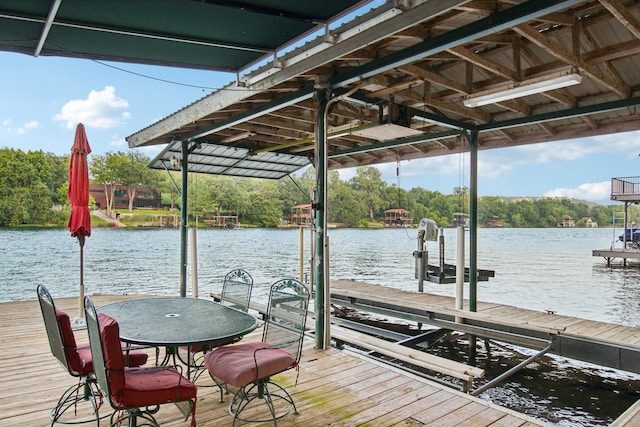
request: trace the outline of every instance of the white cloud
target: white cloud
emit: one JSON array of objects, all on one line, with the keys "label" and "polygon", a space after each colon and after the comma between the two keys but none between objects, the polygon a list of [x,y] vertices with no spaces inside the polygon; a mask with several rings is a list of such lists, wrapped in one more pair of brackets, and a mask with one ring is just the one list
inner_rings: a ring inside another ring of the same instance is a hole
[{"label": "white cloud", "polygon": [[593,201],[599,201],[609,199],[610,195],[610,181],[604,181],[602,182],[582,184],[575,188],[560,188],[549,191],[544,194],[545,197],[564,197],[582,200]]},{"label": "white cloud", "polygon": [[82,123],[88,127],[106,129],[120,126],[130,115],[129,111],[124,111],[129,105],[127,101],[117,96],[116,95],[114,86],[107,86],[101,91],[91,91],[86,99],[78,99],[67,102],[62,108],[61,112],[55,115],[55,120],[66,122],[66,128],[73,129],[78,123]]},{"label": "white cloud", "polygon": [[37,121],[33,120],[26,122],[19,126],[15,127],[12,126],[13,121],[10,119],[6,119],[2,121],[3,128],[4,126],[10,134],[15,135],[25,135],[31,130],[41,127],[41,124]]},{"label": "white cloud", "polygon": [[111,139],[110,145],[119,148],[128,146],[127,145],[126,141],[124,138],[117,135],[113,135]]},{"label": "white cloud", "polygon": [[[581,139],[566,140],[515,147],[496,151],[507,155],[504,157],[514,164],[549,163],[559,161],[568,161],[581,159],[588,155],[603,153],[626,153],[627,156],[636,157],[640,151],[640,139],[637,131],[612,135],[606,135]],[[488,150],[487,153],[493,153],[495,150]]]}]

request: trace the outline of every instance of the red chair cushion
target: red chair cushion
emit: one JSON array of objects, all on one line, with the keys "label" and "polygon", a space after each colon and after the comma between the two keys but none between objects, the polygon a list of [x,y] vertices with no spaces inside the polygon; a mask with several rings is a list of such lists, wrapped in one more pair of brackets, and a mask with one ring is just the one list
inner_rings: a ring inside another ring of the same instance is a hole
[{"label": "red chair cushion", "polygon": [[133,406],[144,406],[180,400],[195,399],[197,395],[197,389],[196,385],[189,381],[173,368],[161,368],[149,367],[151,368],[129,369],[126,370],[124,376],[125,384],[122,396],[118,403],[124,407]]},{"label": "red chair cushion", "polygon": [[118,322],[111,317],[102,313],[98,313],[98,318],[111,394],[111,398],[120,408],[153,405],[177,400],[196,399],[197,389],[195,385],[182,376],[179,372],[172,368],[124,368],[124,358],[120,345]]},{"label": "red chair cushion", "polygon": [[124,365],[124,358],[122,353],[119,332],[119,326],[116,320],[106,314],[98,313],[98,318],[105,362],[112,400],[119,402],[125,386]]},{"label": "red chair cushion", "polygon": [[81,376],[92,374],[93,370],[92,359],[89,345],[82,349],[78,349],[75,339],[74,333],[71,326],[70,318],[68,314],[56,308],[56,315],[59,325],[68,366],[69,371]]},{"label": "red chair cushion", "polygon": [[[70,318],[68,314],[56,308],[56,314],[61,333],[64,348],[69,370],[75,374],[81,376],[89,375],[93,373],[93,368],[92,357],[89,342],[85,343],[77,344],[73,330],[71,326]],[[148,354],[141,351],[129,351],[128,358],[128,366],[142,366],[148,361]]]},{"label": "red chair cushion", "polygon": [[[138,367],[143,365],[147,362],[148,358],[148,354],[142,351],[138,350],[129,350],[127,354],[127,346],[125,343],[121,343],[122,352],[125,358],[125,366],[130,367]],[[91,372],[93,372],[92,367],[91,355],[90,350],[90,345],[87,341],[87,343],[82,343],[77,345],[77,351],[80,355],[81,359],[85,360],[85,367],[87,370],[91,367]],[[82,359],[86,357],[85,354],[88,355],[89,359]]]},{"label": "red chair cushion", "polygon": [[259,342],[254,342],[225,346],[213,350],[205,355],[205,365],[212,374],[224,382],[233,386],[240,387],[260,379],[265,378],[283,371],[296,365],[295,360],[290,353],[283,349],[256,350],[269,347],[269,343]]},{"label": "red chair cushion", "polygon": [[147,362],[148,358],[148,354],[142,351],[136,350],[129,350],[127,354],[126,349],[126,345],[121,343],[123,353],[125,357],[125,365],[129,367],[138,367],[143,365]]}]

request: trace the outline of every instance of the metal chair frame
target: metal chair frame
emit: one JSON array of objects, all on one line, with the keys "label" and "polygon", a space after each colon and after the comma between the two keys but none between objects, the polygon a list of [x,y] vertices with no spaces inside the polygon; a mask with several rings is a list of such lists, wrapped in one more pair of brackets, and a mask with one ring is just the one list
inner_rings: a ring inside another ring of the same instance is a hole
[{"label": "metal chair frame", "polygon": [[[248,312],[253,285],[253,279],[249,273],[243,269],[235,269],[226,274],[223,283],[222,291],[220,299],[220,303],[235,309]],[[186,358],[180,357],[178,352],[179,359],[187,366],[187,377],[194,381],[198,379],[206,369],[204,366],[204,355],[214,348],[234,342],[238,341],[242,338],[237,338],[230,341],[224,341],[207,344],[195,350],[190,347],[187,348],[188,353]],[[220,389],[221,395],[221,403],[223,400],[223,389],[220,385],[216,383]]]},{"label": "metal chair frame", "polygon": [[[308,290],[304,284],[294,279],[282,279],[272,284],[270,292],[262,338],[262,343],[269,343],[268,347],[257,349],[253,355],[255,361],[257,352],[275,349],[284,349],[290,353],[295,362],[290,366],[281,372],[294,368],[298,369],[298,365],[301,355],[310,295]],[[293,398],[286,389],[271,380],[271,376],[259,377],[259,365],[256,360],[257,379],[240,387],[235,394],[229,406],[229,412],[233,417],[233,426],[237,420],[248,422],[260,422],[273,421],[277,427],[277,420],[292,412],[298,413]],[[262,400],[268,406],[270,418],[249,418],[242,416],[242,412],[249,408],[257,400]],[[284,403],[286,409],[278,411],[274,402],[279,399]],[[212,379],[219,383],[215,376],[210,372]]]},{"label": "metal chair frame", "polygon": [[[124,406],[112,400],[111,395],[111,387],[107,371],[107,367],[102,337],[97,313],[94,304],[89,296],[85,296],[85,312],[90,343],[94,367],[94,373],[98,384],[105,398],[110,404],[113,409],[110,419],[110,427],[121,426],[124,420],[127,420],[128,427],[134,427],[138,426],[138,419],[142,419],[146,421],[142,425],[147,426],[160,427],[154,416],[159,410],[160,405],[166,403],[175,403],[185,417],[185,421],[192,414],[195,406],[195,401],[188,399],[169,402],[161,402],[144,408],[136,406]],[[152,372],[157,370],[170,369],[165,367],[143,367],[141,368],[124,368],[127,369],[135,369],[144,370]],[[195,417],[192,421],[192,426],[195,426]]]},{"label": "metal chair frame", "polygon": [[[102,398],[94,376],[73,371],[67,358],[61,329],[56,312],[55,303],[48,289],[42,285],[37,285],[37,294],[52,354],[63,368],[73,377],[78,378],[78,382],[66,389],[50,412],[51,426],[56,423],[63,424],[82,424],[95,421],[98,426],[100,418],[98,410]],[[65,416],[73,407],[74,417],[77,417],[77,404],[82,401],[90,401],[94,413],[89,418],[69,419]]]}]

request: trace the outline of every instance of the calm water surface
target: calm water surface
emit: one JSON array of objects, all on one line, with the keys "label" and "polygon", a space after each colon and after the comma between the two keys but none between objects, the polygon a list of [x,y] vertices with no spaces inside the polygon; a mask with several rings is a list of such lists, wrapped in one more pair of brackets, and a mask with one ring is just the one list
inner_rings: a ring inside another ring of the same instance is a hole
[{"label": "calm water surface", "polygon": [[[603,259],[590,255],[593,249],[609,248],[613,239],[612,229],[576,229],[480,229],[478,233],[478,268],[495,270],[495,278],[478,284],[478,300],[502,303],[538,310],[552,310],[560,314],[640,326],[640,319],[636,314],[640,305],[640,268],[607,267]],[[137,229],[95,228],[91,237],[87,238],[84,250],[85,284],[88,293],[94,292],[124,294],[179,294],[179,229]],[[253,276],[256,283],[256,297],[264,297],[271,282],[286,276],[299,277],[299,231],[295,229],[249,229],[233,230],[199,229],[197,233],[198,281],[201,296],[218,289],[225,273],[232,268],[245,267]],[[3,284],[0,288],[0,301],[34,299],[36,284],[45,283],[56,296],[76,296],[79,279],[79,246],[66,229],[48,230],[6,230],[0,230],[0,269]],[[353,279],[408,290],[417,290],[412,253],[417,245],[415,229],[335,229],[329,231],[331,274],[332,279]],[[456,229],[445,229],[445,260],[451,264],[456,260]],[[453,296],[455,285],[425,282],[425,291]],[[438,244],[429,241],[429,263],[438,263]],[[309,232],[305,230],[305,278],[309,273]],[[187,284],[190,294],[192,280],[189,276]]]},{"label": "calm water surface", "polygon": [[[593,249],[609,248],[614,238],[612,229],[577,229],[482,229],[478,231],[478,269],[495,270],[495,278],[478,284],[478,299],[536,310],[553,310],[559,314],[640,327],[640,267],[607,267],[604,259],[591,256]],[[483,398],[561,426],[606,426],[640,397],[640,377],[620,372],[549,357],[526,368],[503,384],[484,393]],[[180,231],[172,229],[134,229],[96,228],[84,244],[86,293],[179,295]],[[223,276],[232,268],[246,268],[255,279],[254,298],[265,301],[270,283],[281,277],[299,277],[300,232],[296,229],[253,229],[231,230],[201,229],[197,231],[197,273],[201,296],[220,289]],[[77,296],[79,277],[79,245],[66,229],[50,230],[0,230],[0,270],[1,274],[0,301],[36,299],[36,286],[41,283],[47,285],[55,297]],[[335,229],[329,231],[331,279],[351,279],[408,290],[417,290],[412,252],[417,249],[416,229]],[[484,362],[488,378],[498,375],[517,361],[519,349],[495,348]],[[456,229],[445,229],[445,261],[454,264],[456,259]],[[424,283],[425,291],[453,297],[455,284]],[[305,277],[309,276],[309,233],[304,231]],[[438,264],[438,244],[429,241],[429,263]],[[189,294],[192,282],[190,276],[187,282]],[[455,355],[465,350],[450,349]]]}]

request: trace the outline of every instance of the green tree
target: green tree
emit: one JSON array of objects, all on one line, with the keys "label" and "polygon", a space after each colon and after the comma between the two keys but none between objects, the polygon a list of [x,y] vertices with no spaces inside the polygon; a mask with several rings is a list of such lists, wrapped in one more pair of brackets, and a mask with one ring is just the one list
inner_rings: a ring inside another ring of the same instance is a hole
[{"label": "green tree", "polygon": [[333,222],[342,223],[350,227],[354,227],[359,226],[362,221],[367,215],[367,206],[352,187],[343,181],[338,180],[332,183],[331,190],[328,195],[329,203],[328,221]]},{"label": "green tree", "polygon": [[251,201],[249,210],[247,216],[254,225],[266,227],[274,227],[279,225],[283,212],[282,207],[282,203],[279,198],[277,182],[272,180],[252,180],[253,187],[250,190],[249,196]]},{"label": "green tree", "polygon": [[119,178],[117,172],[117,157],[115,153],[108,152],[103,155],[97,155],[91,156],[90,165],[90,171],[94,182],[101,184],[103,187],[107,204],[106,209],[108,213],[112,211],[114,194],[116,186],[119,182]]},{"label": "green tree", "polygon": [[49,186],[53,185],[52,172],[47,166],[52,156],[39,151],[25,153],[19,150],[5,148],[0,150],[0,226],[16,226],[26,224],[37,224],[46,223],[54,219],[54,215],[51,209],[52,205],[52,192]]},{"label": "green tree", "polygon": [[374,212],[381,208],[383,203],[383,191],[387,184],[381,179],[381,173],[377,168],[369,166],[359,167],[356,170],[356,175],[349,181],[367,207],[369,218],[372,222],[374,219]]}]

